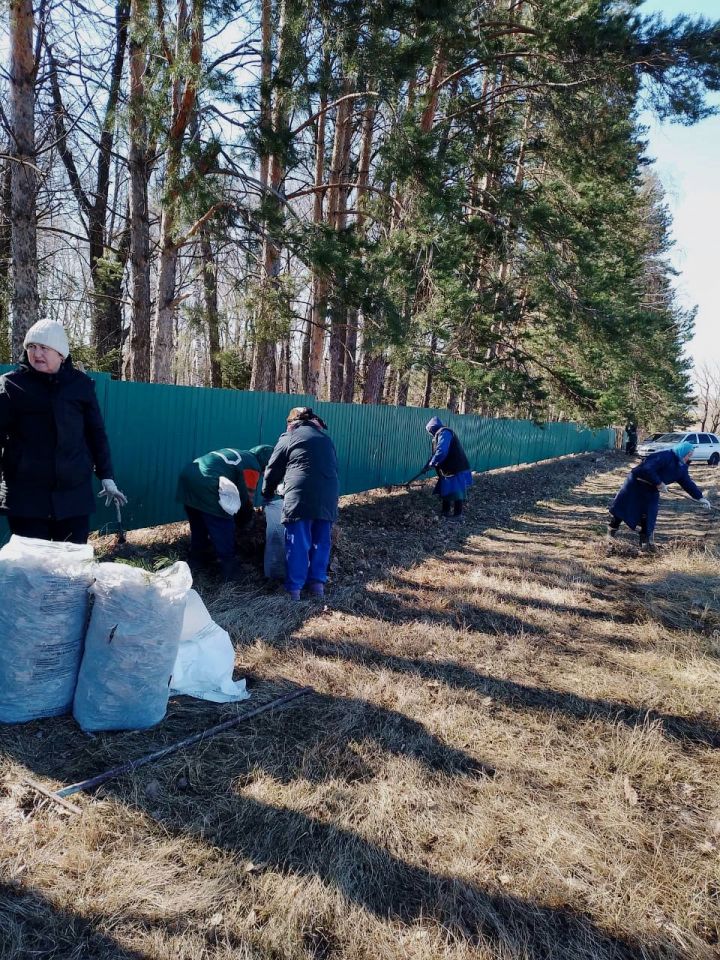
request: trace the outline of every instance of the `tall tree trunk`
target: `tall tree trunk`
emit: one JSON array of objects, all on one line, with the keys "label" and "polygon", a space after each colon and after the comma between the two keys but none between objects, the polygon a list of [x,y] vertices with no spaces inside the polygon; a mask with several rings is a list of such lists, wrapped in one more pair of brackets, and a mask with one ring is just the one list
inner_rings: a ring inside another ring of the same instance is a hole
[{"label": "tall tree trunk", "polygon": [[435,362],[437,346],[437,338],[434,332],[431,336],[430,346],[426,376],[426,381],[423,400],[423,407],[427,408],[431,406],[433,384],[435,369]]},{"label": "tall tree trunk", "polygon": [[[517,233],[517,224],[514,217],[510,217],[507,221],[505,251],[497,275],[497,291],[494,299],[493,310],[495,317],[491,328],[494,338],[490,348],[490,359],[496,359],[507,351],[502,342],[503,332],[508,324],[508,292],[506,288],[511,270],[513,253],[518,242]],[[532,108],[529,104],[525,112],[522,131],[520,136],[513,180],[514,187],[519,190],[523,183],[525,170],[525,158]]]},{"label": "tall tree trunk", "polygon": [[[303,388],[306,393],[319,396],[320,379],[324,350],[327,301],[327,279],[315,267],[313,274],[310,317],[309,321],[306,372],[303,381]],[[317,121],[315,145],[315,155],[313,215],[313,225],[317,231],[323,221],[323,196],[325,149],[325,134],[328,97],[326,83],[321,84],[320,103],[320,114]],[[325,54],[323,61],[324,78],[329,72],[329,60]]]},{"label": "tall tree trunk", "polygon": [[[275,133],[272,105],[272,47],[272,0],[262,0],[261,122],[262,145],[260,159],[260,179],[263,205],[268,208],[277,204],[267,191],[271,177],[270,168],[275,155],[269,152],[268,143]],[[267,334],[268,319],[266,315],[269,310],[265,295],[261,292],[260,314],[256,319],[256,328],[250,389],[254,390],[273,391],[275,386],[276,347],[274,340]],[[280,251],[270,240],[269,231],[272,227],[265,220],[260,281],[262,291],[275,277],[274,271],[279,271]],[[285,0],[281,0],[280,14],[278,62],[282,53],[282,42],[286,13]]]},{"label": "tall tree trunk", "polygon": [[115,46],[107,98],[98,147],[95,191],[90,195],[84,190],[76,162],[68,141],[65,119],[67,115],[63,101],[61,83],[52,47],[46,42],[57,148],[64,165],[82,217],[86,219],[92,287],[91,301],[93,342],[99,367],[117,375],[120,371],[120,351],[122,335],[122,310],[118,308],[117,298],[127,258],[114,255],[109,251],[108,204],[116,120],[127,41],[130,0],[116,0],[115,13]]},{"label": "tall tree trunk", "polygon": [[300,369],[299,371],[300,383],[300,388],[303,392],[307,392],[306,385],[309,380],[309,366],[311,339],[311,332],[312,302],[308,300],[305,316],[303,322],[303,332],[301,344]]},{"label": "tall tree trunk", "polygon": [[270,155],[267,147],[267,143],[272,134],[272,0],[262,0],[261,15],[261,68],[259,118],[259,126],[262,145],[260,152],[260,182],[263,193],[261,200],[265,197],[264,193],[269,180],[269,165]]},{"label": "tall tree trunk", "polygon": [[130,251],[132,308],[130,345],[126,375],[133,380],[149,382],[151,351],[150,232],[148,200],[149,161],[147,111],[145,77],[148,62],[145,47],[149,0],[131,0],[131,19],[129,41],[130,75],[129,138]]},{"label": "tall tree trunk", "polygon": [[152,350],[152,381],[162,383],[172,383],[175,301],[179,244],[177,236],[181,185],[180,178],[183,149],[186,131],[194,113],[197,91],[197,73],[200,67],[203,42],[203,0],[194,0],[189,10],[185,0],[179,0],[177,10],[176,44],[169,68],[174,69],[171,118],[166,154],[165,193],[161,217],[158,272]]},{"label": "tall tree trunk", "polygon": [[[347,226],[347,205],[348,189],[346,185],[352,132],[352,99],[343,99],[337,106],[332,160],[329,175],[328,204],[328,222],[333,231],[344,232]],[[335,276],[330,308],[330,402],[342,401],[347,331],[347,306],[344,284]],[[343,85],[342,96],[347,98],[354,88],[354,80],[348,77]]]},{"label": "tall tree trunk", "polygon": [[382,402],[389,405],[394,403],[394,399],[397,391],[398,372],[396,367],[388,366],[386,370],[383,401]]},{"label": "tall tree trunk", "polygon": [[407,366],[401,366],[398,370],[394,403],[397,406],[407,406],[408,398],[410,375],[410,368]]},{"label": "tall tree trunk", "polygon": [[363,404],[378,404],[382,401],[385,375],[387,367],[387,361],[384,353],[378,353],[366,358],[365,373],[365,379],[362,400]]},{"label": "tall tree trunk", "polygon": [[213,254],[208,228],[204,226],[201,230],[200,236],[205,314],[207,326],[211,387],[222,387],[222,374],[219,355],[220,349],[218,299],[217,274],[217,264]]},{"label": "tall tree trunk", "polygon": [[274,392],[276,387],[276,362],[277,344],[276,309],[271,293],[279,294],[280,288],[279,278],[282,265],[278,229],[284,217],[284,211],[279,195],[285,173],[285,161],[282,142],[287,131],[289,90],[292,82],[292,69],[289,60],[288,50],[290,42],[288,23],[288,0],[280,0],[278,25],[277,66],[274,86],[275,98],[272,111],[272,137],[273,147],[268,164],[268,175],[270,191],[264,196],[264,205],[268,213],[264,226],[260,303],[255,325],[255,345],[251,378],[251,390]]},{"label": "tall tree trunk", "polygon": [[[365,223],[364,201],[369,181],[374,123],[376,112],[375,106],[369,104],[364,111],[363,115],[357,183],[356,204],[358,209],[354,229],[359,237],[363,234]],[[360,317],[360,311],[355,307],[349,314],[347,323],[342,398],[343,402],[352,403],[354,399],[357,358],[357,347]]]},{"label": "tall tree trunk", "polygon": [[460,412],[463,414],[471,414],[476,411],[477,403],[477,392],[473,387],[466,386],[463,391]]},{"label": "tall tree trunk", "polygon": [[1,168],[2,172],[0,176],[0,363],[9,363],[11,359],[10,282],[11,250],[11,207],[12,193],[11,160],[6,160]]},{"label": "tall tree trunk", "polygon": [[12,235],[11,244],[13,283],[12,308],[12,358],[16,361],[22,353],[25,333],[39,318],[36,206],[37,192],[35,134],[35,83],[37,66],[34,45],[34,18],[32,0],[10,0],[10,99],[11,209]]},{"label": "tall tree trunk", "polygon": [[280,348],[280,360],[278,372],[276,391],[288,394],[291,392],[292,366],[292,355],[290,334],[283,339]]},{"label": "tall tree trunk", "polygon": [[421,117],[420,126],[422,133],[428,133],[432,130],[437,109],[438,99],[438,88],[443,78],[445,63],[445,56],[441,45],[436,52],[427,85],[424,94],[425,105]]},{"label": "tall tree trunk", "polygon": [[[120,299],[124,271],[127,260],[128,242],[124,234],[115,257],[108,250],[112,240],[107,231],[108,205],[116,120],[127,42],[130,0],[116,0],[115,17],[115,31],[116,41],[109,89],[99,147],[95,195],[89,219],[90,264],[93,287],[92,310],[93,342],[99,364],[118,377],[120,373],[120,354],[122,338],[122,305]],[[110,363],[103,363],[103,358],[111,353],[113,358]]]},{"label": "tall tree trunk", "polygon": [[342,393],[340,399],[345,403],[352,403],[354,399],[355,387],[358,331],[360,312],[356,307],[348,312],[346,327],[346,336],[344,354],[344,364]]},{"label": "tall tree trunk", "polygon": [[125,225],[116,240],[114,248],[106,247],[101,269],[98,273],[97,281],[98,301],[102,297],[101,309],[103,321],[100,329],[107,330],[109,339],[103,342],[113,351],[101,352],[96,340],[98,367],[116,377],[120,377],[124,312],[123,308],[124,296],[123,288],[125,271],[129,260],[131,236],[129,210],[126,206]]}]

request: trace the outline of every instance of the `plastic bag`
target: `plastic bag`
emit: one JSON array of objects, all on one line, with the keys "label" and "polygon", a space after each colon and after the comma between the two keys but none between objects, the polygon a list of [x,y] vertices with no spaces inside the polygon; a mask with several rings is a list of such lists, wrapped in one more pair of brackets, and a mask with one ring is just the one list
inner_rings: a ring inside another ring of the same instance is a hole
[{"label": "plastic bag", "polygon": [[234,682],[232,678],[235,654],[229,634],[213,621],[197,591],[191,590],[188,594],[181,638],[171,684],[171,693],[189,696],[218,703],[239,701],[249,698],[244,680]]},{"label": "plastic bag", "polygon": [[0,723],[17,723],[65,714],[71,710],[81,657],[89,606],[88,588],[93,580],[93,550],[91,546],[56,542],[14,536],[0,551]]},{"label": "plastic bag", "polygon": [[218,502],[223,511],[231,516],[237,514],[241,507],[241,499],[239,491],[236,485],[229,479],[221,476],[219,479],[218,494]]},{"label": "plastic bag", "polygon": [[193,582],[187,563],[179,562],[157,574],[118,563],[102,563],[95,566],[96,579],[91,589],[94,599],[75,696],[73,712],[78,723],[85,731],[136,729],[145,729],[161,721],[166,713],[172,673],[178,650],[187,594]]},{"label": "plastic bag", "polygon": [[191,639],[194,635],[213,623],[211,616],[202,599],[195,589],[191,589],[187,594],[180,640],[181,644]]},{"label": "plastic bag", "polygon": [[265,505],[264,512],[266,523],[266,539],[264,557],[264,572],[267,579],[284,580],[286,575],[285,546],[285,530],[281,520],[283,502],[280,498]]}]

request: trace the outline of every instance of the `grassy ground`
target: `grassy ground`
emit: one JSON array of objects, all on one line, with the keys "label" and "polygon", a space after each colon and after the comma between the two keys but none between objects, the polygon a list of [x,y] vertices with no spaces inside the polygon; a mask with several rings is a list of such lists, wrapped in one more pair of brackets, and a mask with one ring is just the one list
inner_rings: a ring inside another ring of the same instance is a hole
[{"label": "grassy ground", "polygon": [[[441,526],[427,488],[346,498],[338,531],[332,588],[325,603],[292,604],[263,585],[249,560],[246,583],[231,589],[199,582],[208,606],[236,640],[238,674],[247,676],[254,699],[233,707],[177,699],[163,724],[151,732],[84,737],[68,719],[0,729],[0,956],[5,960],[34,957],[115,960],[387,958],[391,960],[686,958],[720,957],[720,639],[719,522],[679,499],[663,498],[657,557],[639,556],[628,533],[609,556],[603,539],[605,506],[628,466],[619,455],[585,456],[478,477],[464,528]],[[306,684],[315,690],[290,709],[257,718],[207,743],[79,798],[80,818],[41,801],[21,781],[28,775],[51,787],[87,776]],[[185,530],[179,526],[130,535],[130,551],[145,558],[183,552]],[[692,467],[700,485],[715,487],[714,471]]]}]

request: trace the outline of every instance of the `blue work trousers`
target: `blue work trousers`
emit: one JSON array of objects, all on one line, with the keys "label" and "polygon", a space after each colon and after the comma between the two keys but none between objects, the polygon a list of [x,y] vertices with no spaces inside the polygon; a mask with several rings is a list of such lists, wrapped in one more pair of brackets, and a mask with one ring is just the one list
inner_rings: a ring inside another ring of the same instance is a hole
[{"label": "blue work trousers", "polygon": [[186,505],[185,509],[189,520],[191,539],[190,555],[192,559],[199,562],[206,558],[211,545],[221,562],[231,560],[235,555],[235,522],[232,516],[221,517],[209,514]]},{"label": "blue work trousers", "polygon": [[285,586],[287,590],[300,590],[307,584],[314,582],[323,583],[327,582],[327,572],[330,556],[332,522],[323,520],[310,520],[302,519],[285,524],[285,540],[286,574]]}]

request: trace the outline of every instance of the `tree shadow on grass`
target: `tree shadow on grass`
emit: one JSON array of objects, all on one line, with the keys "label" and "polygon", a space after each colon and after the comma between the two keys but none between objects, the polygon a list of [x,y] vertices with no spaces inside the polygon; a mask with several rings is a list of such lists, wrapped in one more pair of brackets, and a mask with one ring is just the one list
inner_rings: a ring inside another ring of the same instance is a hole
[{"label": "tree shadow on grass", "polygon": [[[412,862],[341,824],[346,818],[342,797],[320,796],[315,803],[338,803],[338,808],[308,813],[257,799],[254,786],[258,773],[285,782],[332,779],[340,783],[373,778],[374,771],[352,747],[369,738],[374,749],[410,756],[425,766],[428,776],[456,776],[464,755],[428,739],[421,726],[399,715],[388,718],[384,711],[369,712],[365,703],[312,695],[301,713],[280,711],[252,720],[207,742],[199,756],[193,749],[165,759],[133,776],[107,782],[102,795],[141,810],[177,838],[186,836],[271,871],[317,878],[354,904],[390,922],[437,924],[450,937],[474,946],[502,947],[508,954],[535,960],[665,958],[678,955],[667,945],[642,945],[608,934],[586,916],[567,906],[544,906],[433,868],[431,850],[426,863]],[[35,733],[41,724],[29,724],[10,738],[21,761],[49,776],[68,778],[97,771],[117,761],[113,735],[100,736],[68,761],[50,737],[34,758],[21,748],[37,741]],[[139,960],[140,955],[124,952],[96,937],[92,922],[54,912],[30,892],[35,928],[30,942],[49,943],[62,925],[97,948],[92,960]],[[161,728],[144,734],[118,735],[124,759],[161,746]],[[155,926],[155,921],[121,916],[114,920]],[[178,776],[186,773],[189,783],[180,789]],[[157,785],[152,793],[144,788],[151,779]],[[386,668],[402,666],[392,657]]]},{"label": "tree shadow on grass", "polygon": [[3,960],[95,960],[149,960],[147,954],[122,947],[112,938],[99,929],[104,923],[115,923],[117,919],[101,916],[83,917],[75,913],[57,908],[38,892],[0,880],[0,955]]},{"label": "tree shadow on grass", "polygon": [[226,787],[219,797],[215,783],[202,783],[183,799],[182,809],[162,799],[150,803],[129,793],[120,782],[112,786],[113,795],[127,803],[144,805],[165,831],[179,837],[190,836],[252,864],[256,870],[318,878],[338,891],[350,902],[389,922],[436,924],[450,937],[476,947],[502,948],[510,955],[536,960],[565,960],[569,957],[597,960],[622,960],[676,957],[669,944],[642,945],[612,936],[598,927],[590,918],[566,906],[549,907],[482,886],[467,879],[435,870],[429,865],[413,863],[346,828],[307,813],[259,801],[243,788],[244,767],[238,750],[226,750],[217,742],[208,758],[221,766]]},{"label": "tree shadow on grass", "polygon": [[[276,714],[269,723],[250,720],[248,726],[260,727],[266,755],[253,757],[251,746],[258,730],[230,731],[207,743],[203,751],[201,772],[178,794],[177,773],[193,761],[188,755],[168,758],[132,778],[112,781],[103,788],[103,796],[141,810],[160,825],[165,835],[191,838],[253,866],[253,872],[269,872],[315,878],[339,892],[347,901],[388,922],[429,925],[443,930],[445,936],[475,948],[504,949],[506,955],[535,960],[632,960],[680,956],[667,944],[642,944],[609,934],[585,915],[566,905],[546,906],[432,867],[432,848],[428,848],[426,862],[409,862],[397,850],[391,851],[336,821],[345,819],[341,798],[320,801],[341,804],[335,817],[330,809],[308,813],[256,799],[252,775],[258,766],[273,777],[284,777],[274,761],[286,766],[296,763],[295,778],[303,777],[307,764],[284,738],[293,736],[293,715],[289,712]],[[86,953],[66,954],[102,960],[141,960],[142,955],[122,950],[95,930],[96,922],[55,910],[35,893],[10,889],[4,898],[28,918],[27,941],[38,953],[16,953],[17,960],[33,955],[50,958],[66,956],[63,952],[42,954],[48,943],[63,944],[74,938],[88,945]],[[120,930],[124,923],[147,928],[162,927],[166,921],[123,915],[112,918]],[[156,786],[152,794],[142,788],[151,777]],[[274,742],[276,754],[267,754],[268,738]],[[335,756],[331,750],[328,759],[334,765]]]},{"label": "tree shadow on grass", "polygon": [[[440,595],[444,593],[443,587],[424,583],[420,584],[409,578],[394,574],[389,579],[389,591],[373,592],[365,599],[368,604],[374,602],[383,610],[382,619],[391,622],[398,622],[393,616],[399,616],[399,622],[416,619],[443,622],[456,626],[459,619],[467,625],[481,629],[484,623],[495,632],[500,632],[504,629],[522,629],[526,634],[545,633],[546,629],[527,620],[527,610],[549,612],[558,616],[567,615],[591,621],[609,619],[606,611],[535,596],[523,596],[520,587],[524,581],[519,577],[506,577],[503,570],[501,579],[496,583],[478,585],[476,592],[482,594],[482,602],[462,599],[453,604],[447,611],[441,612],[418,606],[416,595],[418,591]],[[525,606],[524,616],[500,613],[495,603],[508,603],[508,601]],[[620,624],[634,621],[627,614],[613,614],[613,621]],[[492,569],[495,574],[502,569],[502,564],[494,564]],[[607,596],[598,594],[592,599],[607,600]],[[393,601],[386,602],[386,594],[392,593]],[[564,591],[569,588],[565,582]],[[590,591],[584,591],[589,598]],[[412,610],[417,613],[413,619]]]},{"label": "tree shadow on grass", "polygon": [[[333,696],[313,691],[291,705],[295,708],[265,714],[259,730],[254,724],[239,726],[233,736],[241,749],[238,763],[245,765],[245,773],[262,766],[278,780],[287,784],[299,776],[315,783],[333,779],[359,780],[370,779],[371,773],[350,744],[365,745],[372,751],[413,759],[424,768],[425,774],[474,778],[494,775],[495,769],[467,753],[445,743],[417,721],[400,712],[378,706],[364,699]],[[184,697],[172,697],[166,719],[150,730],[104,733],[87,738],[69,717],[0,728],[0,748],[6,756],[13,757],[43,776],[76,783],[102,770],[152,752],[239,715],[245,711],[300,688],[292,682],[264,683],[255,687],[249,707],[211,704]],[[299,769],[298,757],[308,757]]]},{"label": "tree shadow on grass", "polygon": [[[194,763],[192,754],[174,756],[129,781],[108,783],[104,794],[144,811],[174,835],[191,837],[268,870],[317,878],[378,918],[413,923],[436,922],[448,936],[474,946],[485,944],[508,955],[540,960],[622,960],[681,957],[674,942],[641,943],[612,936],[587,917],[565,905],[547,907],[433,868],[431,854],[426,863],[408,862],[396,850],[391,851],[338,824],[327,810],[325,818],[258,800],[249,788],[256,769],[282,781],[336,779],[348,781],[373,777],[373,768],[353,752],[353,743],[361,741],[379,750],[416,758],[430,776],[474,775],[484,772],[477,760],[444,744],[413,720],[357,699],[314,695],[306,728],[292,712],[250,722],[208,743],[201,757],[204,779],[192,777],[181,797],[150,798],[142,789],[143,777],[155,777],[171,792],[179,772]],[[354,643],[318,647],[308,640],[312,652],[432,679],[488,695],[516,710],[559,711],[580,719],[602,716],[632,724],[644,722],[647,713],[612,702],[591,700],[486,676],[453,663],[384,655]],[[193,714],[201,730],[207,715],[217,722],[232,712],[215,708],[199,709],[175,708],[161,730],[88,742],[70,759],[54,747],[52,734],[43,742],[30,740],[40,725],[32,725],[19,737],[0,734],[0,742],[8,742],[9,752],[36,771],[68,781],[156,748],[164,741],[190,735],[188,712]],[[437,537],[429,537],[422,547],[427,556],[458,549],[466,535],[479,532],[465,527],[438,545]],[[677,721],[675,735],[715,745],[717,730],[682,729],[683,718],[658,717],[670,726]],[[522,618],[512,618],[500,628],[517,629]],[[136,960],[136,955],[120,953],[109,958]],[[411,610],[395,608],[396,617],[409,616]],[[44,921],[51,929],[56,920],[51,912]],[[360,575],[367,582],[374,575]]]},{"label": "tree shadow on grass", "polygon": [[530,710],[537,713],[560,714],[579,720],[603,720],[609,723],[620,722],[630,727],[641,727],[648,723],[659,722],[666,736],[690,743],[697,743],[716,748],[720,747],[720,727],[701,719],[665,713],[652,708],[646,709],[616,701],[591,698],[568,692],[558,691],[491,676],[463,666],[452,660],[428,660],[382,653],[370,646],[351,642],[332,643],[325,638],[302,637],[290,639],[290,645],[299,646],[313,655],[333,658],[416,677],[422,681],[433,680],[453,688],[467,690],[500,703],[516,711]]}]

